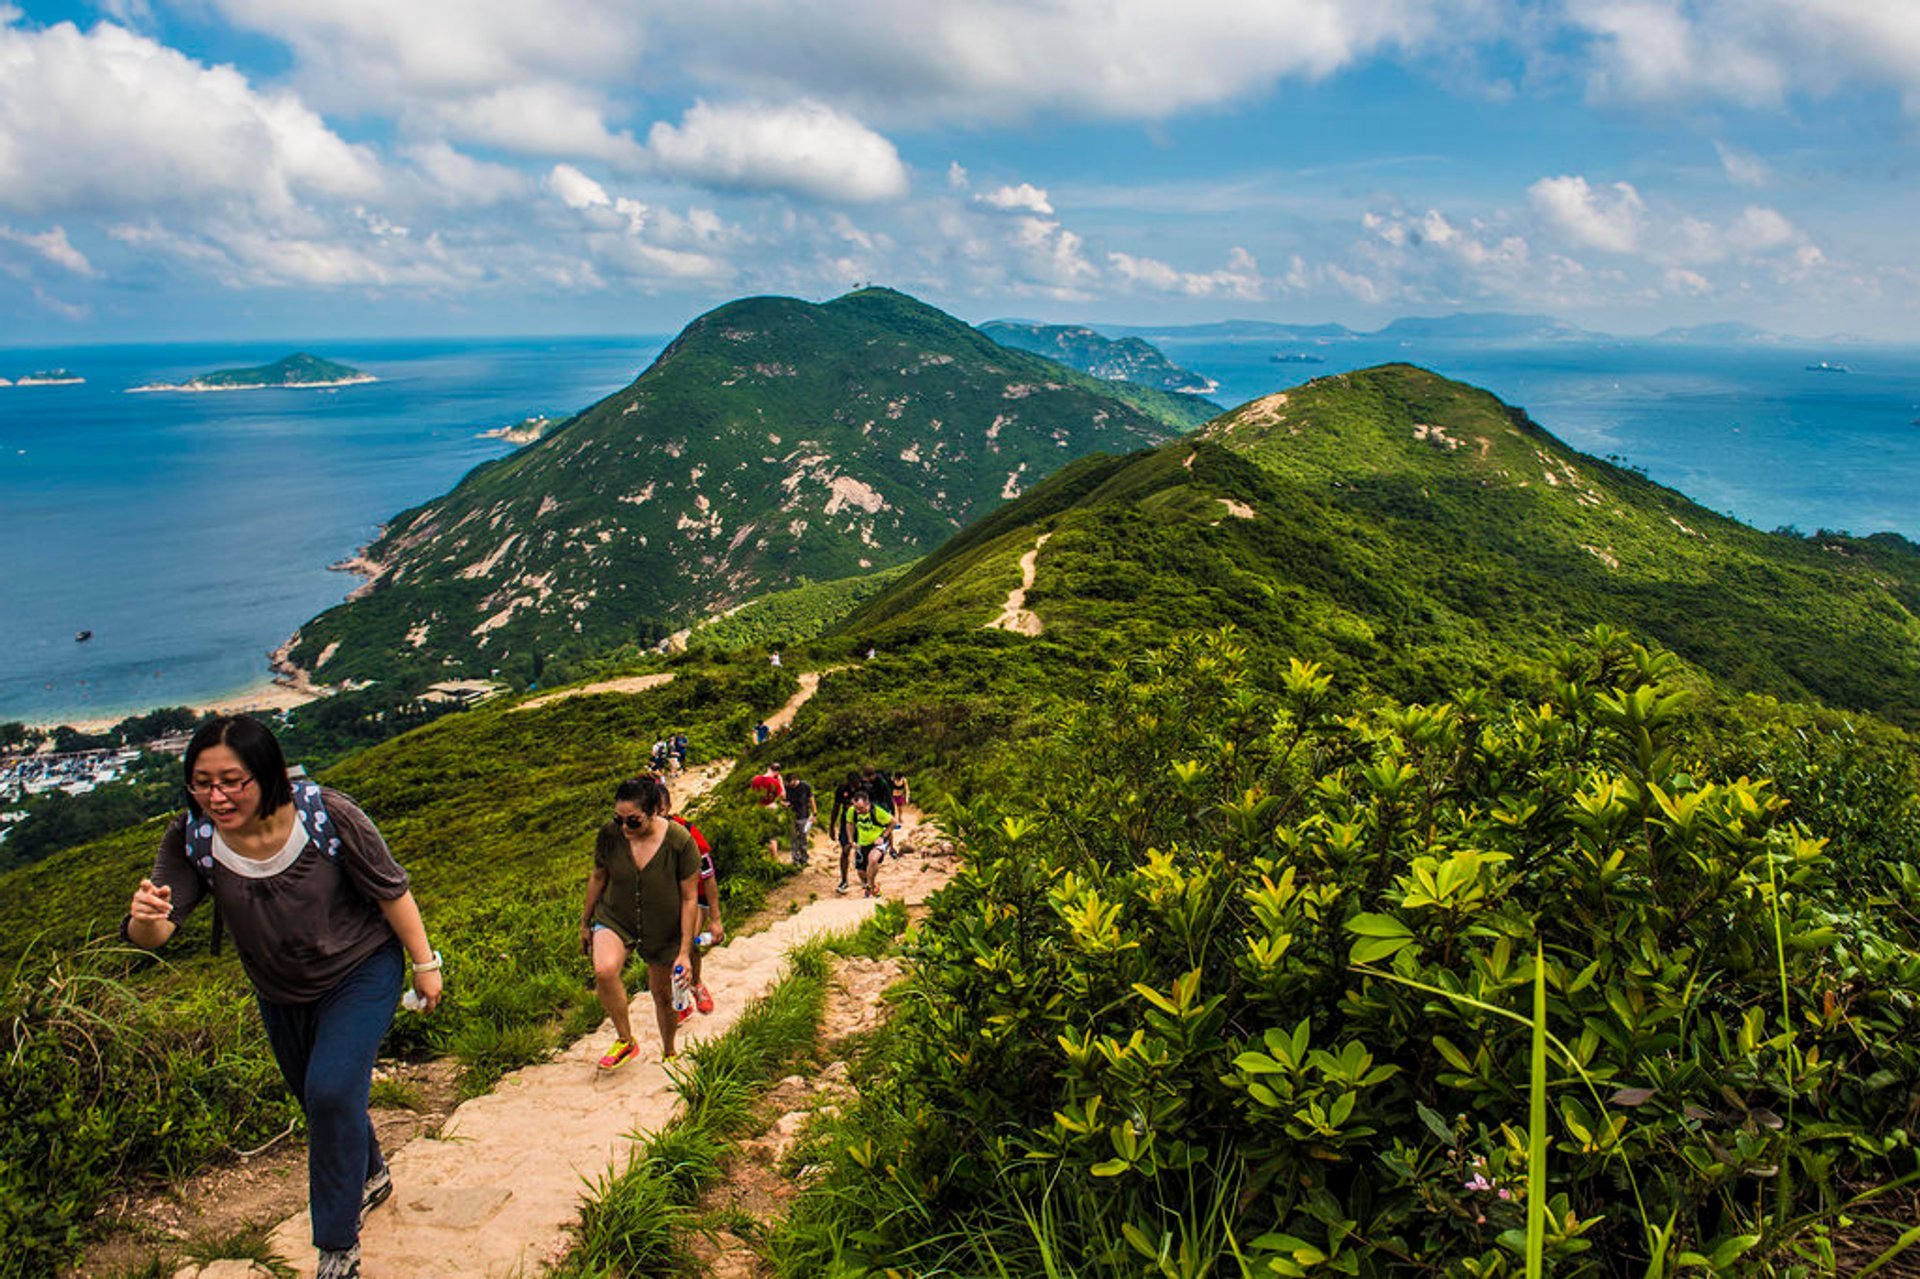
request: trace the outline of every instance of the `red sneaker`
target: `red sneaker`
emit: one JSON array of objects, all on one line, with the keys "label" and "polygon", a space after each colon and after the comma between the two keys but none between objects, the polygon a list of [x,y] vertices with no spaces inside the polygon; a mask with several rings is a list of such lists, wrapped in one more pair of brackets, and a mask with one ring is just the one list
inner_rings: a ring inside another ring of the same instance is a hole
[{"label": "red sneaker", "polygon": [[715,1005],[712,996],[704,984],[695,985],[693,990],[695,1005],[701,1014],[711,1014],[714,1010]]}]

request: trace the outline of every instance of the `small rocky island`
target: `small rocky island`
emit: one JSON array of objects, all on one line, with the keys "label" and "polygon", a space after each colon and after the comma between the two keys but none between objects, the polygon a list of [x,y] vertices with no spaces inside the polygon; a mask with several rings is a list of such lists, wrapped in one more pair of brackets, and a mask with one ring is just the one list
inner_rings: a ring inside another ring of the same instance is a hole
[{"label": "small rocky island", "polygon": [[23,387],[46,386],[64,386],[84,384],[85,379],[77,374],[65,369],[37,371],[21,377],[15,383],[0,377],[0,387],[14,386]]},{"label": "small rocky island", "polygon": [[129,388],[133,392],[206,392],[260,389],[320,389],[372,383],[378,380],[374,375],[305,353],[297,353],[271,364],[247,368],[222,370],[196,376],[181,384],[152,384]]},{"label": "small rocky island", "polygon": [[523,419],[515,425],[499,427],[479,432],[479,438],[501,439],[518,447],[536,442],[545,436],[556,424],[553,419],[545,415],[535,415]]}]

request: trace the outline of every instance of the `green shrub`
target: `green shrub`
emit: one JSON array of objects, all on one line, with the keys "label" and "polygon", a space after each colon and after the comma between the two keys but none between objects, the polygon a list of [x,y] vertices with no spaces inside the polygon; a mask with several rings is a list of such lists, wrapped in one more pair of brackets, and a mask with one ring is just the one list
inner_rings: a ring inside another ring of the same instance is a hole
[{"label": "green shrub", "polygon": [[971,856],[906,945],[916,971],[880,1073],[783,1248],[783,1269],[1198,1276],[1244,1262],[1261,1273],[1518,1273],[1528,1212],[1531,997],[1540,947],[1548,1035],[1544,1256],[1554,1273],[1663,1273],[1677,1265],[1818,1266],[1851,1188],[1888,1182],[1916,1166],[1906,1123],[1920,1066],[1920,961],[1909,915],[1875,906],[1764,777],[1715,775],[1683,744],[1693,699],[1669,660],[1606,630],[1557,658],[1538,697],[1519,702],[1467,692],[1444,704],[1348,703],[1315,666],[1260,671],[1232,635],[1183,639],[1118,671],[1061,722],[1049,749],[1020,767],[1034,789],[1016,804],[959,810]]}]

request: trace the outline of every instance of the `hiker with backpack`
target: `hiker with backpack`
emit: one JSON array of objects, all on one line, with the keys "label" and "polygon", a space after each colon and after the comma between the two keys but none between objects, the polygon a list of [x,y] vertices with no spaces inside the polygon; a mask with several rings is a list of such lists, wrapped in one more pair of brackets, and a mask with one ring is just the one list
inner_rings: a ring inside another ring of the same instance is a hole
[{"label": "hiker with backpack", "polygon": [[834,791],[829,819],[829,833],[839,847],[839,878],[835,891],[837,895],[849,892],[848,875],[853,852],[853,835],[850,823],[854,796],[862,792],[863,785],[858,775],[850,772]]},{"label": "hiker with backpack", "polygon": [[877,878],[881,866],[891,849],[891,834],[897,824],[890,810],[876,803],[866,790],[854,794],[849,822],[853,834],[855,867],[861,878],[865,897],[878,897]]},{"label": "hiker with backpack", "polygon": [[691,972],[691,950],[698,927],[699,854],[687,830],[669,820],[670,799],[663,783],[649,775],[621,781],[615,792],[613,817],[597,832],[580,933],[582,951],[592,958],[598,996],[618,1036],[598,1063],[600,1070],[615,1070],[638,1055],[623,975],[629,952],[637,951],[644,958],[665,1060],[675,1058],[675,1034],[679,1019],[674,1004],[675,975]]},{"label": "hiker with backpack", "polygon": [[442,998],[441,956],[431,948],[408,878],[367,816],[346,795],[290,775],[281,747],[265,724],[245,715],[214,717],[195,731],[182,760],[188,810],[166,827],[149,877],[135,890],[120,935],[145,950],[163,946],[202,899],[214,900],[216,932],[224,922],[252,987],[275,1061],[308,1121],[309,1197],[320,1279],[358,1279],[360,1223],[393,1189],[367,1110],[375,1053],[391,1022],[402,986],[403,958],[412,960],[412,990],[429,1013]]},{"label": "hiker with backpack", "polygon": [[699,854],[700,866],[696,896],[701,923],[695,944],[690,950],[691,1008],[679,1010],[678,1019],[684,1023],[695,1009],[702,1014],[713,1013],[715,1005],[711,994],[704,983],[702,971],[704,950],[725,940],[725,928],[721,913],[716,869],[711,856],[711,846],[697,826],[680,813],[670,813],[670,820],[685,830],[693,841]]}]

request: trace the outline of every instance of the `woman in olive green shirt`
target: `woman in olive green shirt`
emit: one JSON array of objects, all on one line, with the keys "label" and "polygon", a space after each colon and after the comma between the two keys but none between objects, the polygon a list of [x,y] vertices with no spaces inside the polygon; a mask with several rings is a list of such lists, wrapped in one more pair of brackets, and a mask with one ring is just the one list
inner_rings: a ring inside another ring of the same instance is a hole
[{"label": "woman in olive green shirt", "polygon": [[689,966],[689,953],[697,929],[699,853],[685,830],[667,819],[670,804],[665,787],[655,778],[644,776],[622,781],[615,794],[614,818],[598,832],[581,927],[581,948],[593,961],[598,996],[619,1037],[599,1061],[601,1069],[613,1070],[638,1054],[622,973],[630,951],[637,951],[646,962],[649,986],[663,1043],[663,1058],[674,1058],[678,1017],[672,1003],[673,971]]}]

